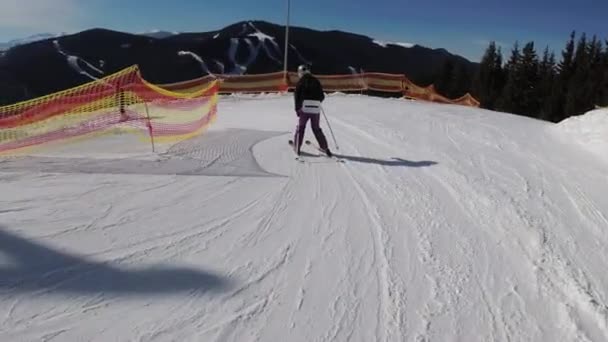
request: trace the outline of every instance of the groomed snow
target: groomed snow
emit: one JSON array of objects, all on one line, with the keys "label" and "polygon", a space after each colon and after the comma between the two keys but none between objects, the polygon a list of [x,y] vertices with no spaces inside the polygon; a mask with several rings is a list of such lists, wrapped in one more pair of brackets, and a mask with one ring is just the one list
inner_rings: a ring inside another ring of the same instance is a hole
[{"label": "groomed snow", "polygon": [[258,38],[259,41],[264,42],[267,40],[274,42],[275,38],[264,33],[260,31],[256,31],[258,32],[248,34],[248,36]]},{"label": "groomed snow", "polygon": [[608,107],[591,111],[580,116],[573,116],[557,124],[561,130],[569,134],[569,138],[579,143],[587,149],[608,162]]},{"label": "groomed snow", "polygon": [[63,51],[60,45],[58,39],[53,41],[54,46],[59,53],[65,57],[68,63],[72,69],[78,73],[87,77],[93,80],[99,80],[99,78],[90,74],[90,73],[81,68],[80,63],[99,74],[103,76],[104,72],[100,70],[85,60],[79,57],[80,56],[71,55]]},{"label": "groomed snow", "polygon": [[[287,143],[296,122],[292,97],[269,94],[262,96],[225,96],[220,100],[218,120],[204,136],[154,156],[142,146],[119,135],[64,147],[61,151],[39,151],[37,157],[74,160],[51,172],[47,160],[9,158],[0,161],[0,341],[439,341],[604,341],[608,339],[608,166],[580,146],[565,139],[555,125],[517,116],[457,106],[339,94],[328,96],[324,106],[341,149],[335,151],[346,163],[313,156],[317,153],[307,146],[306,163],[297,163]],[[173,162],[200,162],[200,171],[213,165],[236,171],[258,166],[269,175],[176,175],[166,166]],[[124,167],[145,171],[121,174],[92,166],[107,159],[127,158]],[[167,174],[133,162],[141,152],[143,163],[158,161]],[[266,139],[241,139],[236,130]],[[331,134],[323,118],[323,127],[333,147]],[[248,156],[256,163],[237,161]]]}]

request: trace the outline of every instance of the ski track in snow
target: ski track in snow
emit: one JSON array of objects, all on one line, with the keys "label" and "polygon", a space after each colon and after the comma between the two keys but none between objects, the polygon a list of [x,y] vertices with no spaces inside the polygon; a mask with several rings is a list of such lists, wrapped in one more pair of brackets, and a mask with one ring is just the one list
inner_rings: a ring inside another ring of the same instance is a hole
[{"label": "ski track in snow", "polygon": [[[608,276],[604,270],[608,254],[608,211],[606,166],[573,145],[566,145],[554,138],[548,123],[463,107],[343,95],[327,97],[325,108],[341,148],[333,151],[346,161],[337,164],[304,146],[306,163],[297,163],[286,141],[291,133],[262,141],[250,149],[260,166],[271,173],[288,177],[183,177],[171,175],[63,174],[32,172],[0,172],[0,234],[6,234],[29,250],[17,251],[0,240],[0,340],[23,341],[87,340],[184,341],[452,341],[603,341],[608,339]],[[293,105],[291,96],[226,97],[220,100],[218,121],[210,128],[216,131],[235,128],[291,132],[296,117],[284,114]],[[87,285],[105,266],[124,275],[138,270],[166,268],[167,276],[154,293],[116,291],[105,278],[98,287]],[[204,292],[199,284],[175,290],[170,270],[183,267],[208,272],[226,281]],[[252,57],[261,49],[245,38]],[[94,150],[81,153],[107,152],[101,140]],[[233,41],[230,55],[234,65],[238,41]],[[189,143],[187,154],[199,153],[196,146]],[[33,260],[26,255],[44,255],[46,260]],[[323,120],[324,129],[330,143],[333,139]],[[308,128],[306,139],[314,139]]]}]

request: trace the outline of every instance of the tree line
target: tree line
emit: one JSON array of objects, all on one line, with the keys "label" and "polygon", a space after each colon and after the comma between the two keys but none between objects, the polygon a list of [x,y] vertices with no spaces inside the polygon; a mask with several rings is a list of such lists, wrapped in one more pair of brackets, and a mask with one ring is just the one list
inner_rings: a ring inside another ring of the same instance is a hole
[{"label": "tree line", "polygon": [[541,56],[537,53],[534,42],[528,42],[522,47],[516,41],[511,51],[508,60],[504,63],[502,52],[495,42],[490,42],[476,72],[472,77],[452,62],[446,62],[435,83],[436,91],[449,98],[461,97],[467,90],[480,101],[482,108],[517,114],[554,122],[558,122],[570,116],[583,114],[597,106],[608,106],[608,40],[603,42],[594,36],[589,40],[584,32],[577,40],[574,30],[561,53],[561,61],[556,61],[555,53],[545,48]]}]

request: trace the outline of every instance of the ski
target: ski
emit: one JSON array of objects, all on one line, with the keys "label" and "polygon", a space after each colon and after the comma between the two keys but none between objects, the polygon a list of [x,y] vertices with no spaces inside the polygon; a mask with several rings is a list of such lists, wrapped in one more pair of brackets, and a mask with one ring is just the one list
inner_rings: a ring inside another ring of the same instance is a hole
[{"label": "ski", "polygon": [[321,153],[320,157],[321,156],[335,160],[337,162],[341,163],[345,163],[344,159],[338,157],[332,154],[332,156],[328,156],[324,150],[320,148],[317,144],[313,144],[310,140],[305,140],[305,144],[311,146]]},{"label": "ski", "polygon": [[[331,157],[326,154],[318,145],[314,144],[309,140],[305,140],[304,143],[306,145],[311,146],[316,149],[320,153],[319,157],[323,157],[331,159],[339,163],[345,163],[345,161],[344,160],[333,155]],[[296,155],[295,160],[300,162],[303,163],[305,162],[304,158],[300,155]],[[295,152],[295,146],[294,141],[290,139],[288,142],[289,145],[294,147],[294,154]]]},{"label": "ski", "polygon": [[290,139],[288,142],[289,145],[292,146],[294,151],[295,157],[294,159],[299,162],[301,163],[305,163],[305,161],[302,157],[302,156],[297,154],[295,150],[295,146],[294,141]]}]

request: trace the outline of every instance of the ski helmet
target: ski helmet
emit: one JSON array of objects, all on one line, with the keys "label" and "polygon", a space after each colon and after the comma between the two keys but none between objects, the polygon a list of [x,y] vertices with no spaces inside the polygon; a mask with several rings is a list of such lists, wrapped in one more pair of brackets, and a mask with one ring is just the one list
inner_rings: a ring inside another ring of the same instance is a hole
[{"label": "ski helmet", "polygon": [[301,78],[304,74],[309,73],[310,73],[310,68],[306,65],[303,64],[298,67],[298,74]]}]

